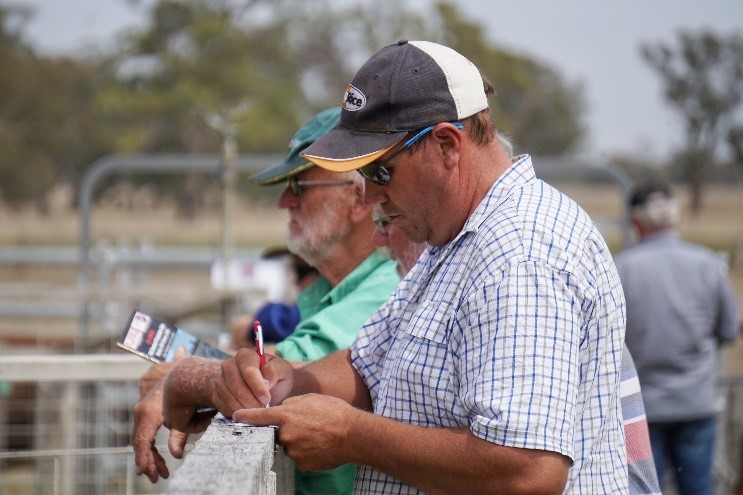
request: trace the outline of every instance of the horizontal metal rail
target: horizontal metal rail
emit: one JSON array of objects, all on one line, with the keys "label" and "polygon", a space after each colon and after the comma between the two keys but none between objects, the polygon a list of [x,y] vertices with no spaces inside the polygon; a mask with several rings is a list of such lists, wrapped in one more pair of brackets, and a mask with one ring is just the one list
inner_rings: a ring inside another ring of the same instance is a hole
[{"label": "horizontal metal rail", "polygon": [[80,382],[103,381],[137,381],[151,364],[142,358],[123,352],[119,354],[53,355],[22,355],[0,356],[0,381],[11,382]]},{"label": "horizontal metal rail", "polygon": [[[6,452],[0,452],[0,460],[38,459],[71,456],[104,455],[129,455],[134,456],[134,451],[130,445],[125,447],[111,447],[95,448],[73,449],[60,449],[30,450]],[[157,445],[158,450],[167,449],[167,445]]]}]

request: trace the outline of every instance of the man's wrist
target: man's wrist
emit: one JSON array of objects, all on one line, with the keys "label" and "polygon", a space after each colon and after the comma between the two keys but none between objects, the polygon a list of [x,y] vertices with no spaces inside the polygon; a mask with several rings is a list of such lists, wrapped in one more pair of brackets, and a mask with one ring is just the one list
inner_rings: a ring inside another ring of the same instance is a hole
[{"label": "man's wrist", "polygon": [[311,375],[304,371],[302,366],[296,366],[296,368],[292,362],[292,386],[290,392],[287,397],[292,397],[309,393],[322,393],[318,390],[313,390],[311,384],[313,381]]},{"label": "man's wrist", "polygon": [[174,405],[184,405],[189,406],[210,405],[215,381],[221,371],[221,366],[219,361],[195,357],[188,357],[179,362],[168,375],[165,382],[165,394],[169,402]]},{"label": "man's wrist", "polygon": [[347,435],[345,435],[346,457],[348,463],[362,464],[365,457],[364,449],[368,446],[367,440],[361,440],[362,436],[360,433],[367,431],[369,424],[367,421],[369,415],[373,416],[373,413],[369,413],[354,407],[350,405],[347,417]]}]

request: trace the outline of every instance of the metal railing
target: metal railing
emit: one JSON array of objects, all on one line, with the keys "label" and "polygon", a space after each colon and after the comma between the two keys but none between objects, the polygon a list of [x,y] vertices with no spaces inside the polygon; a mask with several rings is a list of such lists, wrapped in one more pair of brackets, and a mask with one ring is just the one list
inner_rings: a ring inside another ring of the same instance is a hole
[{"label": "metal railing", "polygon": [[[0,402],[0,493],[50,493],[62,495],[108,493],[162,493],[164,484],[155,485],[134,476],[131,442],[132,422],[131,410],[138,397],[138,380],[149,364],[133,355],[30,355],[0,356],[0,381],[5,387]],[[159,437],[159,445],[165,442]]]},{"label": "metal railing", "polygon": [[113,155],[104,157],[91,164],[83,178],[79,194],[80,214],[80,237],[79,286],[83,296],[80,308],[80,326],[77,344],[85,349],[90,337],[91,302],[88,295],[92,287],[91,230],[90,221],[94,192],[99,183],[105,178],[118,173],[178,174],[197,171],[215,174],[220,173],[224,184],[223,213],[222,225],[223,233],[222,258],[226,260],[232,249],[231,242],[226,234],[230,229],[231,220],[227,206],[230,202],[227,196],[231,196],[235,171],[247,171],[256,172],[281,161],[281,157],[273,154],[257,155],[242,155],[234,158],[234,162],[227,168],[224,156],[214,155],[164,154],[160,155]]},{"label": "metal railing", "polygon": [[[131,434],[133,428],[131,411],[138,398],[138,379],[148,366],[144,360],[127,354],[98,354],[94,355],[46,355],[0,356],[0,384],[6,384],[4,394],[0,394],[0,493],[50,493],[62,495],[104,493],[111,495],[137,493],[164,493],[169,487],[169,481],[161,481],[154,485],[144,478],[134,476]],[[743,375],[723,376],[719,385],[720,410],[717,448],[715,454],[714,475],[717,495],[732,495],[741,475],[741,448],[743,444]],[[165,430],[156,441],[173,473],[181,463],[167,454]],[[218,460],[225,454],[216,449],[208,459]],[[197,436],[191,436],[189,444],[197,440]],[[8,385],[16,390],[8,392]]]}]

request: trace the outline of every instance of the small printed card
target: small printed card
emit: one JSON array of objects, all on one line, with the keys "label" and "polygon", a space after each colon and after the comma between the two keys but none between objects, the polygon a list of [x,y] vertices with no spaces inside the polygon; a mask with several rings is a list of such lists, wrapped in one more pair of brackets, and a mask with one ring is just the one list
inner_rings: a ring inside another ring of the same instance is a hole
[{"label": "small printed card", "polygon": [[222,360],[231,357],[217,348],[201,340],[197,337],[183,330],[135,309],[128,320],[117,343],[120,348],[127,350],[155,363],[172,361],[176,351],[179,347],[183,347],[188,355],[201,356],[207,358]]}]

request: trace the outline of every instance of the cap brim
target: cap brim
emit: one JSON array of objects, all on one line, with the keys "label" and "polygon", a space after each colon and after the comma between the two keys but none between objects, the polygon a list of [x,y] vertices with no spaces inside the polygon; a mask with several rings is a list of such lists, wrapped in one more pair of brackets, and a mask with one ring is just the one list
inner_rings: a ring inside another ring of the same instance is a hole
[{"label": "cap brim", "polygon": [[259,185],[270,185],[275,184],[314,166],[312,162],[306,161],[303,164],[297,165],[282,163],[259,172],[250,176],[249,180]]},{"label": "cap brim", "polygon": [[374,161],[385,154],[407,135],[409,131],[389,132],[372,132],[354,131],[339,125],[332,129],[302,152],[300,156],[320,167],[335,172],[346,172],[358,169]]}]

